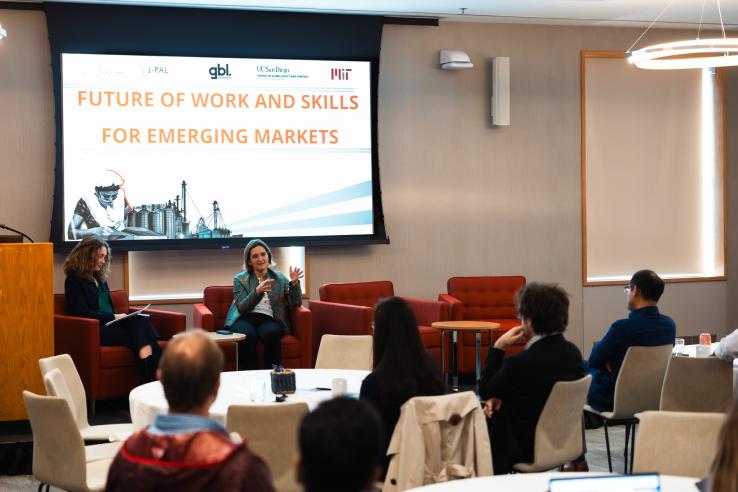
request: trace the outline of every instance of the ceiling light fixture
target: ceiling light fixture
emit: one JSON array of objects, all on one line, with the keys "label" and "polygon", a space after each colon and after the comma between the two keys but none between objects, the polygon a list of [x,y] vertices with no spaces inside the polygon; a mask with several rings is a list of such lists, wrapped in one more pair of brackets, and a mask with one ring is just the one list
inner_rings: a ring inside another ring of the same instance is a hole
[{"label": "ceiling light fixture", "polygon": [[7,30],[5,29],[0,25],[0,39],[7,37]]},{"label": "ceiling light fixture", "polygon": [[666,6],[626,52],[626,56],[629,62],[642,69],[682,69],[715,67],[738,66],[738,38],[730,38],[726,37],[720,4],[720,0],[716,0],[723,38],[700,39],[701,30],[704,13],[705,0],[703,0],[701,15],[696,39],[659,44],[650,46],[634,51],[632,49],[648,31],[660,18],[673,2],[675,0],[671,0]]}]

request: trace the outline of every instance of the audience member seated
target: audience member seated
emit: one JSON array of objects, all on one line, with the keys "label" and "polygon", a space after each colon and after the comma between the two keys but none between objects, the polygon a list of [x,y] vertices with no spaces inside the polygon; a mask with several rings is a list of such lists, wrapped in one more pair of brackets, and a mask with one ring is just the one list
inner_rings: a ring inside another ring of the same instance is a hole
[{"label": "audience member seated", "polygon": [[359,492],[372,490],[381,472],[380,464],[383,447],[382,429],[379,417],[371,406],[360,400],[344,397],[339,397],[322,403],[313,412],[306,414],[301,423],[299,433],[299,456],[296,462],[296,472],[298,481],[303,484],[305,492]]},{"label": "audience member seated", "polygon": [[[100,325],[100,346],[124,346],[136,353],[141,380],[145,382],[154,380],[161,350],[157,342],[158,335],[148,318],[140,316],[132,316],[122,319],[127,313],[115,313],[111,296],[107,281],[110,271],[110,247],[105,241],[95,236],[88,236],[75,246],[66,259],[63,268],[65,275],[65,297],[67,311],[74,316],[97,319]],[[106,327],[107,322],[119,319],[116,323]]]},{"label": "audience member seated", "polygon": [[[480,397],[485,401],[484,409],[487,416],[491,443],[494,474],[510,473],[515,462],[533,462],[535,428],[546,401],[555,383],[559,381],[572,381],[584,377],[581,353],[575,345],[565,339],[563,335],[568,323],[569,296],[561,287],[551,284],[529,283],[516,294],[518,314],[522,325],[506,332],[497,340],[489,354],[479,382]],[[505,359],[505,348],[526,338],[530,339],[523,351]]]},{"label": "audience member seated", "polygon": [[708,477],[696,484],[701,492],[733,492],[738,491],[738,401],[735,401],[727,414],[718,438],[718,448],[710,469]]},{"label": "audience member seated", "polygon": [[738,357],[738,328],[735,331],[729,334],[721,340],[715,350],[715,356],[726,362],[731,362]]},{"label": "audience member seated", "polygon": [[669,317],[660,313],[657,304],[664,290],[664,281],[652,270],[640,270],[634,274],[625,290],[627,297],[627,307],[630,312],[628,318],[615,321],[610,327],[604,338],[597,343],[591,353],[585,368],[593,377],[588,396],[588,404],[599,411],[611,411],[613,407],[615,384],[628,348],[632,346],[654,346],[674,344],[676,332],[675,322]]},{"label": "audience member seated", "polygon": [[154,424],[133,434],[125,443],[111,465],[106,491],[138,490],[143,491],[185,491],[216,490],[262,492],[274,492],[269,470],[263,460],[249,451],[243,443],[232,442],[226,429],[208,418],[209,408],[217,397],[224,356],[218,346],[202,332],[198,331],[175,338],[168,346],[162,358],[158,374],[169,406],[169,414],[158,414]]},{"label": "audience member seated", "polygon": [[300,286],[300,280],[304,275],[301,269],[289,267],[289,280],[282,272],[272,269],[272,254],[266,243],[259,239],[254,239],[247,244],[244,250],[244,271],[235,276],[233,290],[234,301],[230,308],[224,325],[232,331],[245,334],[247,339],[239,344],[239,363],[247,369],[258,369],[257,343],[261,340],[264,347],[263,367],[269,369],[274,365],[279,365],[281,357],[281,336],[291,332],[289,317],[291,307],[300,305],[302,301],[302,292]]},{"label": "audience member seated", "polygon": [[[360,397],[373,405],[381,415],[384,429],[383,451],[386,451],[396,424],[400,416],[400,408],[409,399],[416,396],[431,396],[440,395],[445,392],[444,385],[439,376],[439,370],[435,365],[431,354],[427,352],[421,341],[414,313],[408,304],[398,296],[381,300],[375,307],[374,319],[373,356],[373,370],[362,382]],[[386,472],[390,459],[385,456],[383,474]]]}]

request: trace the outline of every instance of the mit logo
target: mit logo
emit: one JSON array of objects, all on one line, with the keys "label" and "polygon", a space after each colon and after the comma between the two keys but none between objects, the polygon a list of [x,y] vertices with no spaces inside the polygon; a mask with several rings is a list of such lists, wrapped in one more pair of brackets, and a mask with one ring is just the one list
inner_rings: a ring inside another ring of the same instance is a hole
[{"label": "mit logo", "polygon": [[349,74],[352,70],[353,69],[333,68],[331,70],[331,80],[348,80],[349,78]]}]

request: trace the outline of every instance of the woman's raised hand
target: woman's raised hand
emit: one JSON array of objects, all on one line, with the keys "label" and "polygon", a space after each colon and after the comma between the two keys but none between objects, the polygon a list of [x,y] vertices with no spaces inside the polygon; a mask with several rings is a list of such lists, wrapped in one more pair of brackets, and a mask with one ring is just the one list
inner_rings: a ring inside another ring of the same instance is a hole
[{"label": "woman's raised hand", "polygon": [[300,280],[299,279],[304,277],[304,272],[298,267],[292,268],[294,267],[290,266],[289,274],[291,283],[296,283]]}]

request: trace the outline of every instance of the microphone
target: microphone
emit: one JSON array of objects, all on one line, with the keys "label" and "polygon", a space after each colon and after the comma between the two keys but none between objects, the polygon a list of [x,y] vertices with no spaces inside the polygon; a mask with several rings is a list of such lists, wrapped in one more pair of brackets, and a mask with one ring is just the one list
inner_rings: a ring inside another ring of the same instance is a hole
[{"label": "microphone", "polygon": [[16,233],[28,239],[31,243],[35,242],[31,237],[24,233],[18,230],[1,223],[0,224],[0,229],[3,229],[11,231]]}]

